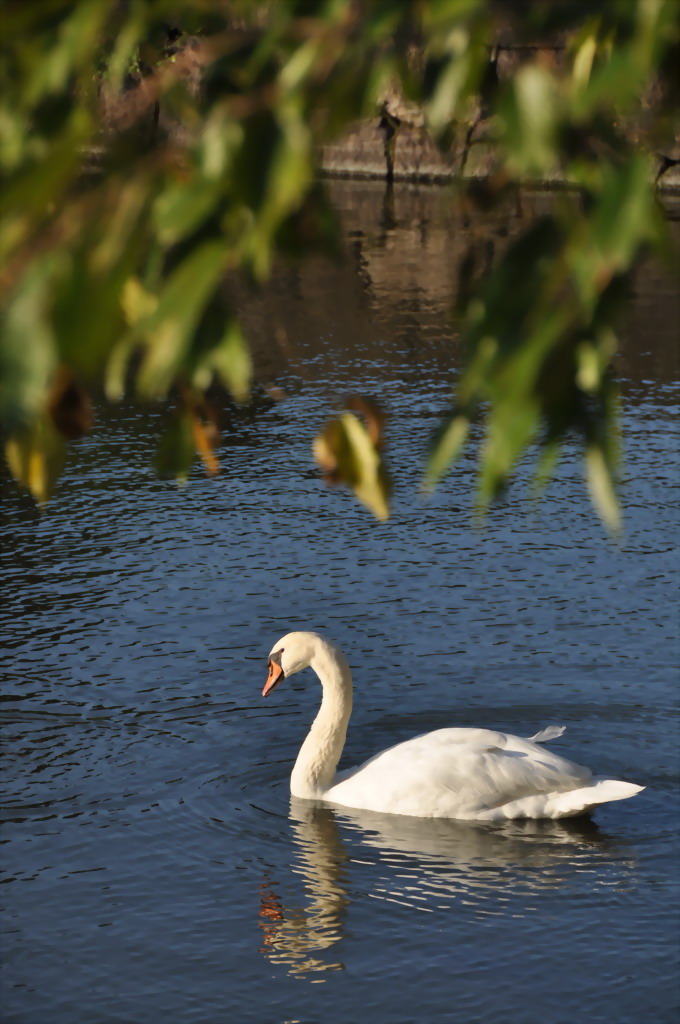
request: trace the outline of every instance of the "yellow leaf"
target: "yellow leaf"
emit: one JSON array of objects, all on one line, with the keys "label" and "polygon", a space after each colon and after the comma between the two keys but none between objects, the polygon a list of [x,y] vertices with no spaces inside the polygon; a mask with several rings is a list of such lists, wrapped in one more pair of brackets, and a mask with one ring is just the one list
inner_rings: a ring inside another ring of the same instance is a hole
[{"label": "yellow leaf", "polygon": [[586,458],[587,479],[588,487],[594,505],[601,518],[611,533],[615,535],[620,534],[622,525],[619,505],[611,472],[605,458],[603,450],[599,444],[592,443],[587,447]]},{"label": "yellow leaf", "polygon": [[597,47],[597,41],[594,34],[588,34],[580,45],[575,55],[572,70],[572,76],[575,86],[579,89],[584,89],[590,78]]},{"label": "yellow leaf", "polygon": [[154,312],[158,304],[158,298],[147,291],[136,277],[130,277],[125,282],[122,292],[121,303],[126,320],[131,327]]},{"label": "yellow leaf", "polygon": [[43,415],[31,425],[10,437],[6,442],[5,451],[7,463],[15,480],[29,490],[38,503],[43,504],[47,502],[63,467],[65,455],[65,446],[62,438],[53,425],[49,417]]},{"label": "yellow leaf", "polygon": [[389,516],[389,502],[390,484],[388,475],[378,449],[365,425],[352,412],[345,412],[339,418],[329,421],[313,443],[313,452],[318,465],[322,468],[329,483],[342,483],[351,487],[358,499],[380,520],[386,520]]}]

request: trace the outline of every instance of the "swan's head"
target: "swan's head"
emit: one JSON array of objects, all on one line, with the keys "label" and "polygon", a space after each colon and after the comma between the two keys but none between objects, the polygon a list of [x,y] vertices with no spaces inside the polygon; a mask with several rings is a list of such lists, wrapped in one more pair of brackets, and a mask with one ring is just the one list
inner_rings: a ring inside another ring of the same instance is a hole
[{"label": "swan's head", "polygon": [[265,697],[285,678],[308,667],[311,663],[320,645],[327,643],[322,637],[315,633],[307,632],[293,632],[287,634],[274,644],[268,658],[268,673],[267,680],[262,693]]}]

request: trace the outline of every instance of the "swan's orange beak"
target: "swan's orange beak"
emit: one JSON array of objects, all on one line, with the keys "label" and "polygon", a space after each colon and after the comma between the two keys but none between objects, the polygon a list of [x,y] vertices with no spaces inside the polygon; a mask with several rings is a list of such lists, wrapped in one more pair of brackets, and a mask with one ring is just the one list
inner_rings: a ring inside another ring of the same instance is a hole
[{"label": "swan's orange beak", "polygon": [[273,661],[271,659],[268,664],[268,674],[266,682],[262,692],[262,696],[266,697],[276,686],[280,682],[284,679],[285,675],[282,667]]}]

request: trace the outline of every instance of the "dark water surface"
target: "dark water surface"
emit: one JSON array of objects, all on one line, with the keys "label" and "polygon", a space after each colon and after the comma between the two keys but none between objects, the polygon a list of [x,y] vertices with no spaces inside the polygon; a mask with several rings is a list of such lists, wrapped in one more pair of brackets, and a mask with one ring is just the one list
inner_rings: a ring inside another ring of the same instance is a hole
[{"label": "dark water surface", "polygon": [[[260,377],[288,392],[288,400],[232,417],[225,433],[222,476],[209,482],[197,471],[185,491],[155,479],[148,468],[161,413],[124,406],[100,416],[96,432],[78,444],[55,498],[42,515],[14,487],[7,487],[2,529],[5,648],[10,666],[4,696],[3,950],[2,1021],[26,1024],[141,1024],[482,1022],[486,1024],[676,1021],[678,1012],[678,619],[677,306],[670,282],[649,268],[641,271],[625,326],[621,370],[626,428],[626,537],[619,547],[606,541],[579,482],[577,455],[568,454],[538,511],[517,487],[480,532],[469,521],[472,463],[469,457],[430,502],[417,497],[418,457],[447,399],[458,356],[446,317],[463,226],[451,224],[443,190],[401,190],[387,211],[374,188],[337,185],[349,246],[346,266],[282,272],[266,297],[236,296],[255,342]],[[553,748],[608,774],[647,786],[638,798],[602,807],[592,823],[513,823],[500,827],[422,821],[289,804],[288,774],[320,695],[311,672],[294,677],[266,701],[260,697],[270,645],[290,628],[324,629],[344,646],[355,674],[355,708],[343,764],[350,764],[404,737],[447,725],[481,725],[530,735],[550,722],[568,726]],[[397,488],[393,519],[379,526],[345,493],[324,488],[310,465],[310,441],[336,396],[352,390],[378,394],[390,413],[389,450]]]}]

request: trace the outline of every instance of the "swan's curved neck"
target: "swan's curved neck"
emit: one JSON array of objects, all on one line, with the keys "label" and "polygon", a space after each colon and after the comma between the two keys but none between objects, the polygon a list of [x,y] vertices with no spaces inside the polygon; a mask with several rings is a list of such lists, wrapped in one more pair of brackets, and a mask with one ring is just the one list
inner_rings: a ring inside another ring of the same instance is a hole
[{"label": "swan's curved neck", "polygon": [[347,727],[352,708],[352,685],[350,668],[338,648],[325,643],[318,646],[310,663],[322,684],[323,696],[319,711],[299,752],[291,777],[291,792],[293,796],[311,799],[320,798],[331,785],[345,742]]}]

